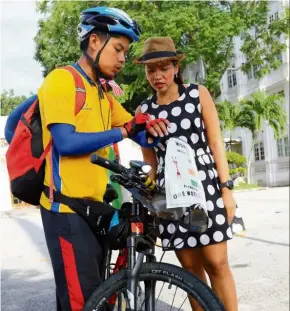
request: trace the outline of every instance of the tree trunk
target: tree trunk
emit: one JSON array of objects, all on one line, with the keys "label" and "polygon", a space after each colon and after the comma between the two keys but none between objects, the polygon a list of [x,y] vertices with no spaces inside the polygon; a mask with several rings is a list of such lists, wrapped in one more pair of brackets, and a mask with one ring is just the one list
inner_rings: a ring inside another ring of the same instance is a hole
[{"label": "tree trunk", "polygon": [[247,181],[249,185],[251,181],[251,171],[250,167],[251,163],[252,153],[254,148],[255,142],[256,144],[257,137],[255,133],[252,133],[252,145],[251,147],[249,156],[247,164]]},{"label": "tree trunk", "polygon": [[254,142],[253,142],[250,150],[249,157],[247,163],[247,183],[250,184],[251,182],[251,168],[250,170],[251,162],[252,153],[254,146]]}]

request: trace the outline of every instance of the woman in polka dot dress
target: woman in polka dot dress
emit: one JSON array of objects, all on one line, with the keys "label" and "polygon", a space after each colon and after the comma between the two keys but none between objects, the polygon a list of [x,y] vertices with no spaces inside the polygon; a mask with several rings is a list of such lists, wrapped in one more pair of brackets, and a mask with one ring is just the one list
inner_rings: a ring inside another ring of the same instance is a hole
[{"label": "woman in polka dot dress", "polygon": [[208,230],[202,234],[188,232],[174,221],[160,220],[159,227],[163,248],[174,250],[183,267],[193,273],[206,282],[206,271],[211,282],[212,287],[225,306],[227,311],[237,311],[237,300],[235,284],[228,262],[227,249],[227,241],[232,238],[232,232],[229,224],[235,215],[236,205],[232,192],[229,188],[220,186],[229,180],[229,170],[221,135],[219,122],[215,106],[207,89],[199,84],[183,85],[179,70],[178,62],[185,57],[183,53],[177,53],[172,39],[167,37],[146,39],[143,56],[134,61],[138,64],[145,64],[146,77],[154,91],[154,95],[145,100],[137,110],[136,114],[141,112],[150,114],[152,119],[163,118],[167,119],[170,123],[167,136],[163,137],[155,149],[142,149],[144,160],[153,166],[152,176],[160,186],[164,186],[164,162],[167,142],[170,137],[178,137],[188,143],[193,148],[200,179],[205,190],[209,220]]}]

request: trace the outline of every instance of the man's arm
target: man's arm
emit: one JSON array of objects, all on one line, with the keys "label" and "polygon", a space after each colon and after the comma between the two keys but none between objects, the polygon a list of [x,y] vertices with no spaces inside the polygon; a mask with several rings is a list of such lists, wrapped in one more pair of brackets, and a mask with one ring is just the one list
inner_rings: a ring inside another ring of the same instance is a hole
[{"label": "man's arm", "polygon": [[54,145],[61,156],[74,156],[91,153],[97,150],[112,144],[118,142],[127,136],[127,132],[124,128],[120,128],[98,133],[94,132],[84,133],[76,131],[75,100],[75,84],[72,76],[68,71],[61,69],[56,69],[49,74],[46,78],[38,93],[40,102],[42,122],[48,129],[51,133]]},{"label": "man's arm", "polygon": [[74,126],[67,124],[52,124],[49,128],[52,135],[54,145],[56,149],[61,156],[67,156],[88,154],[112,144],[117,143],[127,136],[126,130],[123,128],[117,128],[110,130],[102,132],[96,133],[84,133],[76,132]]}]

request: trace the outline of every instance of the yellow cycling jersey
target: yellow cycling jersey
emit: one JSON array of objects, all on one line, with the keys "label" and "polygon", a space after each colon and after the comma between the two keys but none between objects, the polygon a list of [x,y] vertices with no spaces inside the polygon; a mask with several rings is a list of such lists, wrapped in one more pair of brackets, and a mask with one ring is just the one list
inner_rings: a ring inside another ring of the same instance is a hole
[{"label": "yellow cycling jersey", "polygon": [[[80,112],[75,117],[75,93],[76,95],[75,83],[72,74],[66,70],[61,68],[53,70],[45,79],[38,92],[40,111],[42,121],[43,141],[44,149],[51,139],[51,135],[48,126],[55,123],[69,124],[75,127],[77,132],[81,132],[94,133],[109,130],[114,127],[120,127],[133,118],[121,105],[117,100],[112,97],[112,108],[107,97],[100,99],[97,88],[89,79],[81,69],[75,65],[74,68],[79,71],[85,86],[86,94],[86,101]],[[97,201],[103,201],[103,196],[105,192],[108,179],[107,174],[107,170],[99,166],[91,164],[90,159],[90,154],[79,156],[71,156],[63,157],[59,155],[56,149],[52,146],[52,163],[53,169],[51,175],[51,170],[49,157],[49,153],[46,160],[45,177],[44,185],[49,186],[52,174],[54,189],[60,191],[66,196],[78,198],[86,198]],[[54,202],[52,204],[43,192],[40,202],[43,207],[54,212],[73,212],[68,206]],[[108,147],[103,149],[96,151],[98,155],[107,158],[109,151]]]}]

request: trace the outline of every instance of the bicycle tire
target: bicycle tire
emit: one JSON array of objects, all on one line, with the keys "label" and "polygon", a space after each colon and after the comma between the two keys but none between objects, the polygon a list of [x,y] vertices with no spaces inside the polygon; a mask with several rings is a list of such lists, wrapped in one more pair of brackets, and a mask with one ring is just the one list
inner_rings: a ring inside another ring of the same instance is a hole
[{"label": "bicycle tire", "polygon": [[[139,280],[140,281],[148,280],[157,281],[168,282],[183,290],[197,301],[205,311],[225,311],[225,309],[210,287],[189,272],[177,266],[164,263],[143,263]],[[130,275],[130,271],[126,270],[122,270],[108,279],[97,288],[86,303],[83,311],[101,311],[107,305],[106,301],[114,294],[126,288],[128,279]]]}]

